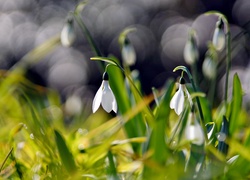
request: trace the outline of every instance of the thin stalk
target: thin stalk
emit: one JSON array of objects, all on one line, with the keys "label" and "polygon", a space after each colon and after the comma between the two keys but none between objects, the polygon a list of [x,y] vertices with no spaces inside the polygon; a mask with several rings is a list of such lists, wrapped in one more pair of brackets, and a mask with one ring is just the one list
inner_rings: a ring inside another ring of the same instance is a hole
[{"label": "thin stalk", "polygon": [[216,84],[217,77],[216,79],[217,75],[217,74],[216,72],[215,78],[211,80],[211,86],[210,87],[208,96],[210,101],[211,107],[213,107],[214,99]]},{"label": "thin stalk", "polygon": [[225,94],[224,99],[226,104],[227,104],[228,96],[228,88],[229,74],[231,66],[231,34],[229,28],[227,28],[227,35],[226,33],[227,41],[227,61],[226,72],[225,87],[225,92],[224,96]]},{"label": "thin stalk", "polygon": [[116,168],[115,163],[113,157],[113,155],[111,151],[108,151],[108,152],[107,156],[109,161],[109,165],[107,169],[107,172],[110,177],[109,177],[110,179],[119,180],[119,177],[118,177]]},{"label": "thin stalk", "polygon": [[195,84],[198,84],[198,78],[197,73],[198,75],[197,70],[197,65],[198,64],[194,63],[191,65],[191,69],[192,71],[193,77]]},{"label": "thin stalk", "polygon": [[[196,97],[197,105],[200,117],[200,123],[202,126],[205,133],[204,134],[205,139],[206,143],[208,142],[207,131],[205,125],[204,117],[203,114],[199,98],[200,97]],[[194,82],[191,75],[191,79],[189,75],[189,78],[193,87],[194,91],[197,92],[197,90]]]},{"label": "thin stalk", "polygon": [[[227,105],[228,97],[228,86],[229,76],[231,65],[231,36],[229,24],[226,17],[222,14],[218,12],[214,11],[212,11],[205,14],[210,15],[212,15],[210,14],[216,15],[221,18],[222,18],[222,20],[224,24],[226,29],[225,28],[226,35],[227,47],[226,52],[227,56],[226,67],[226,74],[225,85],[225,89],[224,100],[226,105]],[[247,22],[245,25],[246,25],[249,23]]]},{"label": "thin stalk", "polygon": [[89,43],[93,51],[94,51],[97,56],[102,56],[102,54],[98,47],[97,46],[89,31],[86,26],[82,20],[79,16],[79,14],[75,12],[76,13],[72,13],[75,19],[83,33],[86,35],[87,40]]},{"label": "thin stalk", "polygon": [[[87,40],[90,45],[91,48],[96,55],[96,56],[100,56],[101,58],[102,54],[101,51],[100,51],[90,33],[88,29],[82,20],[79,15],[79,13],[75,12],[73,13],[72,11],[72,13],[74,17],[74,18],[78,24],[84,35],[85,35]],[[100,71],[103,71],[104,69],[105,68],[103,63],[98,63],[98,67]]]},{"label": "thin stalk", "polygon": [[5,158],[0,168],[0,172],[1,172],[4,166],[4,165],[11,154],[13,150],[13,146]]}]

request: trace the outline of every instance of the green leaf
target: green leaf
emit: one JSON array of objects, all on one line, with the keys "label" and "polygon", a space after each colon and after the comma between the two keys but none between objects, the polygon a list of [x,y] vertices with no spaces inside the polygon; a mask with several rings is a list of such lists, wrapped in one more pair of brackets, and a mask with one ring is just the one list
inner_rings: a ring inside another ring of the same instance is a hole
[{"label": "green leaf", "polygon": [[201,107],[203,114],[204,118],[204,122],[207,123],[211,122],[213,121],[212,116],[212,110],[207,99],[203,97],[199,98],[200,100]]},{"label": "green leaf", "polygon": [[107,156],[109,161],[109,164],[107,168],[107,174],[109,178],[107,179],[118,180],[119,180],[119,178],[117,174],[116,165],[115,167],[114,157],[111,151],[109,151]]},{"label": "green leaf", "polygon": [[67,146],[65,141],[61,135],[57,130],[54,130],[56,143],[58,150],[60,158],[64,167],[65,167],[69,174],[71,174],[71,175],[75,173],[77,169],[72,153],[70,152]]},{"label": "green leaf", "polygon": [[167,82],[166,86],[167,90],[166,92],[162,98],[159,105],[156,110],[156,121],[154,126],[153,127],[150,139],[150,142],[149,149],[153,149],[154,153],[152,157],[155,161],[163,165],[166,161],[168,153],[168,150],[166,144],[166,130],[167,126],[169,129],[169,123],[168,121],[170,113],[170,107],[169,105],[171,100],[171,96],[175,83],[173,80],[171,80]]},{"label": "green leaf", "polygon": [[10,156],[13,150],[13,147],[12,147],[6,156],[0,167],[0,174],[7,160]]},{"label": "green leaf", "polygon": [[229,125],[228,121],[224,115],[221,128],[219,136],[220,136],[222,136],[222,139],[220,139],[220,137],[219,138],[218,150],[224,154],[227,155],[228,151],[228,144],[224,141],[226,141],[226,138],[228,138],[229,132]]},{"label": "green leaf", "polygon": [[205,145],[199,145],[191,144],[191,149],[190,156],[187,162],[186,167],[187,173],[187,177],[194,179],[192,178],[194,177],[198,177],[197,179],[201,179],[199,177],[202,176],[202,167],[205,159],[204,146]]},{"label": "green leaf", "polygon": [[[109,80],[110,86],[116,98],[117,104],[118,104],[118,108],[121,113],[121,114],[125,114],[130,108],[130,103],[127,91],[126,90],[125,84],[124,81],[125,81],[124,76],[119,68],[113,66],[109,66],[108,71],[107,69],[109,76]],[[114,60],[110,59],[111,63],[115,61]],[[110,61],[105,61],[108,62]]]},{"label": "green leaf", "polygon": [[230,135],[232,135],[235,131],[238,127],[239,129],[239,122],[240,124],[239,118],[238,120],[241,111],[242,103],[242,89],[240,80],[237,74],[234,75],[233,84],[233,94],[232,98],[231,111],[229,121],[230,125],[229,130]]}]

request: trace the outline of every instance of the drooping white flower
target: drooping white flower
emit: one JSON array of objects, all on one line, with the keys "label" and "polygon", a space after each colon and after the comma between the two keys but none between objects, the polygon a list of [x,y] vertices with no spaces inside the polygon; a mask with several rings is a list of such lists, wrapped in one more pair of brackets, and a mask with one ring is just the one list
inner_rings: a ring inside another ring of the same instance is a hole
[{"label": "drooping white flower", "polygon": [[216,26],[213,36],[212,42],[216,50],[219,51],[223,50],[223,49],[225,46],[226,39],[225,34],[223,28],[223,22],[220,18],[216,24]]},{"label": "drooping white flower", "polygon": [[130,66],[135,64],[136,60],[136,55],[135,50],[133,46],[130,42],[128,38],[125,38],[125,41],[122,47],[121,53],[123,61],[126,65]]},{"label": "drooping white flower", "polygon": [[214,79],[216,77],[217,69],[217,65],[216,61],[211,58],[212,57],[207,56],[204,61],[202,65],[202,71],[205,77],[207,77],[209,79]]},{"label": "drooping white flower", "polygon": [[68,47],[72,45],[75,40],[76,37],[73,24],[73,20],[69,19],[65,25],[64,26],[61,32],[61,42],[63,46]]},{"label": "drooping white flower", "polygon": [[184,108],[185,100],[185,93],[190,103],[191,106],[192,104],[192,100],[190,95],[185,85],[185,80],[181,77],[180,81],[179,88],[172,98],[170,102],[170,108],[175,110],[176,114],[179,115],[183,112]]},{"label": "drooping white flower", "polygon": [[190,141],[194,144],[201,145],[203,144],[205,140],[204,136],[204,132],[203,132],[202,128],[195,117],[195,115],[192,111],[191,114],[189,116],[188,121],[186,125],[185,131],[185,135],[186,139]]},{"label": "drooping white flower", "polygon": [[103,76],[103,80],[101,85],[96,94],[93,101],[92,108],[93,113],[95,113],[101,105],[105,111],[109,113],[113,110],[116,114],[117,112],[117,103],[114,95],[109,85],[108,76],[107,72],[105,72]]},{"label": "drooping white flower", "polygon": [[185,45],[183,55],[185,62],[190,65],[194,64],[197,60],[198,62],[199,54],[199,53],[195,37],[194,38],[194,33],[190,32],[189,35],[188,39]]}]

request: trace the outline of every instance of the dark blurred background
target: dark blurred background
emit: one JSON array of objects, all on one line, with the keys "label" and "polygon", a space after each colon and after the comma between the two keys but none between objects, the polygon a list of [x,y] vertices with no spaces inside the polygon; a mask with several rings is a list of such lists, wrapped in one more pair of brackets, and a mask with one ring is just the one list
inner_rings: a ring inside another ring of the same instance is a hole
[{"label": "dark blurred background", "polygon": [[[207,42],[212,39],[215,24],[218,19],[216,16],[208,16],[204,15],[205,12],[213,10],[223,13],[228,19],[232,33],[232,53],[233,58],[232,67],[233,71],[238,72],[245,91],[244,102],[248,103],[250,99],[249,37],[250,29],[250,0],[130,0],[90,0],[80,15],[105,57],[112,54],[121,59],[121,55],[118,40],[119,33],[126,27],[135,27],[137,31],[130,33],[128,36],[136,51],[137,60],[135,65],[130,68],[139,70],[143,90],[145,94],[151,93],[151,87],[161,87],[169,77],[175,77],[180,75],[172,72],[173,68],[179,65],[186,65],[183,58],[183,51],[185,43],[187,39],[189,29],[194,28],[197,34],[197,38],[200,55],[198,63],[200,67],[204,59],[204,55],[207,49]],[[25,54],[46,40],[61,32],[68,16],[68,12],[73,11],[78,1],[68,0],[0,0],[0,69],[8,69],[21,59]],[[27,77],[37,84],[56,89],[60,92],[64,100],[75,95],[82,100],[77,103],[86,102],[91,102],[96,91],[101,82],[102,72],[99,72],[96,62],[89,61],[89,58],[95,55],[92,51],[85,37],[80,30],[76,22],[75,25],[77,38],[72,47],[68,48],[61,46],[58,47],[44,59],[29,69]],[[223,80],[224,71],[223,67],[218,78],[218,97],[220,97],[221,88],[220,85]],[[200,82],[204,89],[209,85]]]}]

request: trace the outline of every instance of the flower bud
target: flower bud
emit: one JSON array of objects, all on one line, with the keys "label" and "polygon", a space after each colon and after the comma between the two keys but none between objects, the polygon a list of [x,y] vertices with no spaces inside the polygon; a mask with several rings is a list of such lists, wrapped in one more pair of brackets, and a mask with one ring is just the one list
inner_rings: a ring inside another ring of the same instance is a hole
[{"label": "flower bud", "polygon": [[121,52],[123,61],[126,65],[130,66],[135,64],[136,60],[136,54],[133,46],[130,42],[128,38],[125,38],[124,43],[122,47],[122,48]]},{"label": "flower bud", "polygon": [[75,34],[73,23],[73,20],[71,19],[70,18],[64,26],[61,32],[61,41],[62,45],[66,47],[70,47],[74,42],[76,37]]},{"label": "flower bud", "polygon": [[185,135],[187,140],[192,141],[192,144],[201,145],[203,144],[205,140],[204,135],[203,129],[202,128],[195,117],[195,115],[192,111],[191,114],[189,116],[188,122],[187,122],[185,131]]},{"label": "flower bud", "polygon": [[205,77],[207,77],[209,79],[214,79],[216,76],[217,69],[217,65],[216,61],[211,58],[210,56],[206,56],[206,57],[202,65],[202,71]]},{"label": "flower bud", "polygon": [[216,50],[219,51],[223,50],[224,46],[225,48],[225,43],[226,39],[223,27],[223,22],[221,19],[217,21],[215,30],[213,36],[212,42]]},{"label": "flower bud", "polygon": [[184,49],[184,59],[187,64],[191,65],[195,63],[197,60],[198,62],[199,54],[196,41],[194,35],[194,34],[195,33],[191,32],[190,31],[188,41],[186,43]]}]

